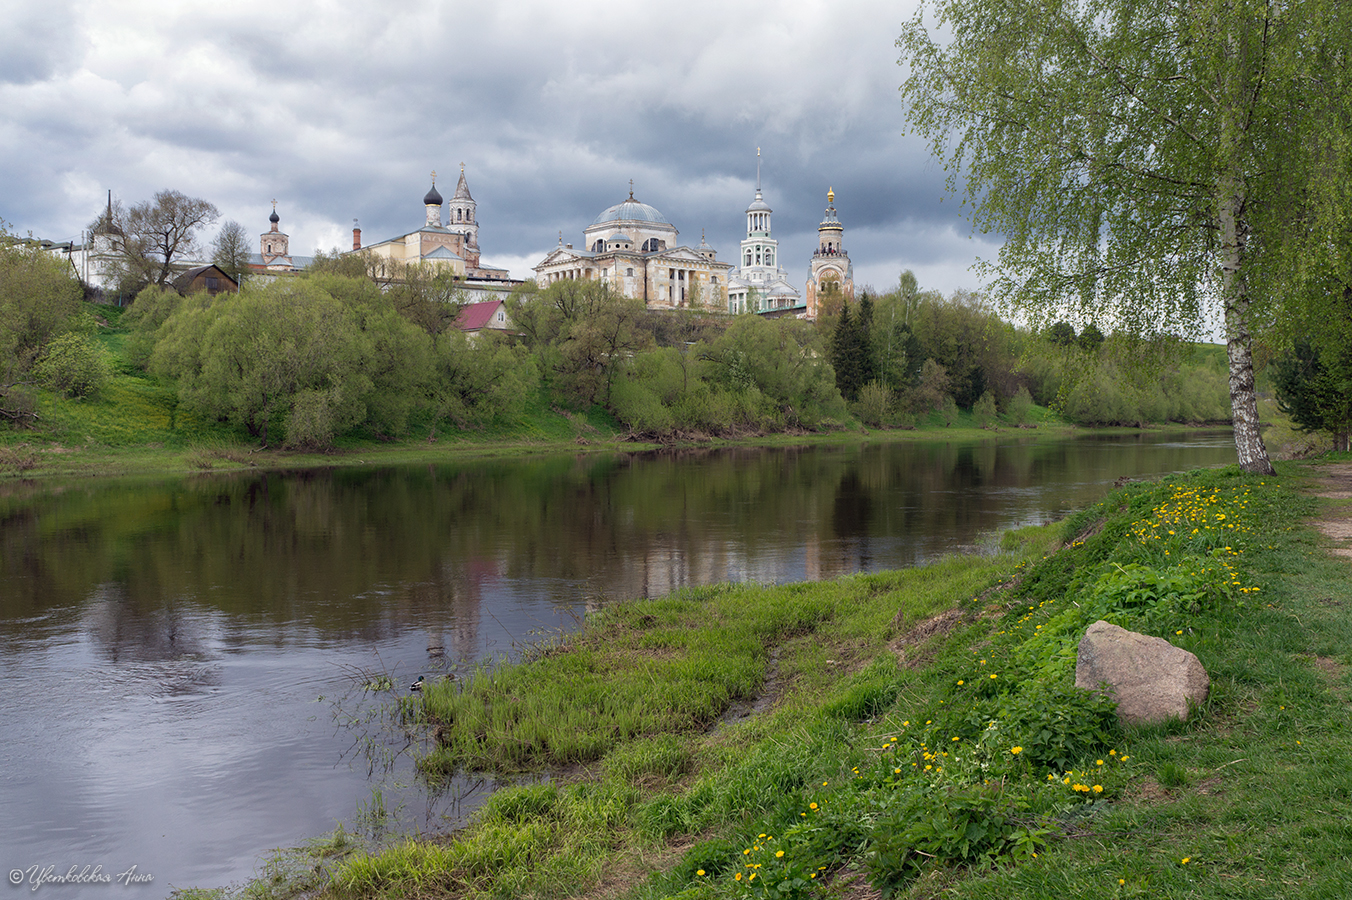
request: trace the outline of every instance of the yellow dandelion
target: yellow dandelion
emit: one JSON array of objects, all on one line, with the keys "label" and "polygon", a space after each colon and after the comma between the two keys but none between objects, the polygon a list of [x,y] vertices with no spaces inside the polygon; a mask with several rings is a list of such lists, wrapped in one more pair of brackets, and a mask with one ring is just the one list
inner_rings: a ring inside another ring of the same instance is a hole
[{"label": "yellow dandelion", "polygon": [[698,869],[696,873],[698,877],[702,877],[706,874],[704,869]]},{"label": "yellow dandelion", "polygon": [[1019,746],[1012,747],[1010,752],[1015,755],[1021,754],[1023,747]]},{"label": "yellow dandelion", "polygon": [[785,855],[783,850],[780,850],[775,853],[776,858],[781,858]]}]

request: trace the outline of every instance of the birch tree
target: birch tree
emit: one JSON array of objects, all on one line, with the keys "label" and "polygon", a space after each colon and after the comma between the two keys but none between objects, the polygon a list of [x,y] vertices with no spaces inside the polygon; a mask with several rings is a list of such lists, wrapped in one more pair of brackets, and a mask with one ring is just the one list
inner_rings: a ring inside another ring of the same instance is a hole
[{"label": "birch tree", "polygon": [[[1259,429],[1252,352],[1254,332],[1281,320],[1284,300],[1315,274],[1304,261],[1321,259],[1347,210],[1337,197],[1349,172],[1348,75],[1352,7],[1340,0],[935,0],[918,10],[897,42],[909,71],[901,88],[912,122],[948,166],[950,190],[966,195],[977,229],[1005,236],[998,262],[986,264],[993,291],[1040,326],[1065,316],[1141,333],[1202,334],[1210,322],[1221,321],[1227,348],[1231,405],[1238,461],[1248,473],[1273,472]],[[938,14],[932,26],[924,19],[929,8]]]}]

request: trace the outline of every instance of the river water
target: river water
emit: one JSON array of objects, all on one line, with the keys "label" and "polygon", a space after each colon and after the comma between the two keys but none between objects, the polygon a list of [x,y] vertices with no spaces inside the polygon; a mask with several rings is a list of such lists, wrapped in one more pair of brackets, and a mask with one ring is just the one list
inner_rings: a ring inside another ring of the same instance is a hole
[{"label": "river water", "polygon": [[[1054,441],[1023,433],[969,443],[936,441],[857,446],[589,455],[289,473],[234,473],[149,481],[111,480],[0,484],[0,860],[13,892],[51,897],[166,896],[175,888],[223,886],[252,876],[267,852],[328,833],[340,822],[359,833],[439,831],[460,823],[493,786],[469,777],[430,795],[413,775],[409,748],[377,718],[417,675],[460,670],[576,625],[586,610],[602,603],[721,581],[786,582],[909,566],[952,552],[981,552],[1001,530],[1052,520],[1100,498],[1116,481],[1233,462],[1229,431],[1089,436]],[[392,675],[395,691],[363,688],[377,672]],[[33,883],[73,873],[85,883]]]}]

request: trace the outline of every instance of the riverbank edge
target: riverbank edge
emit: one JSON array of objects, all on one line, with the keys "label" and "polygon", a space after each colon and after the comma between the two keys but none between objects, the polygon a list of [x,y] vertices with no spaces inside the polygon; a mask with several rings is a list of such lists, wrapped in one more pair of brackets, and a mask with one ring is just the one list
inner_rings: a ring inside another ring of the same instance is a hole
[{"label": "riverbank edge", "polygon": [[[1240,590],[1225,607],[1178,620],[1171,641],[1197,653],[1213,676],[1212,698],[1185,723],[1152,729],[1117,730],[1071,772],[1086,795],[1068,806],[1059,781],[1047,788],[1006,764],[1024,757],[1022,743],[1000,748],[1002,797],[1021,792],[1026,814],[1053,826],[1027,853],[923,863],[896,885],[895,897],[1112,896],[1228,896],[1265,885],[1308,885],[1347,883],[1352,876],[1352,833],[1336,824],[1352,814],[1342,760],[1352,751],[1352,726],[1346,710],[1352,629],[1342,606],[1352,607],[1346,561],[1325,554],[1307,519],[1319,506],[1349,516],[1348,500],[1312,500],[1310,481],[1319,465],[1283,464],[1275,481],[1215,470],[1121,488],[1094,507],[1055,525],[1009,533],[996,557],[947,559],[923,568],[775,588],[742,587],[790,602],[834,593],[839,615],[829,630],[787,636],[775,646],[770,704],[736,721],[644,738],[541,784],[495,794],[467,830],[399,843],[375,853],[345,851],[313,889],[334,897],[493,896],[683,897],[752,896],[747,882],[732,880],[727,859],[762,853],[777,836],[805,882],[795,896],[878,897],[864,882],[877,857],[837,850],[819,889],[802,865],[812,848],[812,831],[783,827],[795,817],[848,806],[850,793],[829,785],[879,779],[880,754],[923,715],[935,722],[988,674],[973,662],[992,663],[1011,625],[1037,632],[1063,614],[1089,579],[1073,574],[1139,565],[1142,551],[1166,571],[1169,547],[1180,561],[1189,539],[1175,534],[1144,545],[1129,526],[1159,518],[1170,499],[1228,491],[1231,521],[1216,521],[1215,559],[1225,559]],[[698,591],[624,605],[627,615],[649,616],[665,604],[710,602]],[[720,792],[735,797],[722,821],[692,810]],[[1327,823],[1316,850],[1306,833],[1311,808]],[[790,795],[789,820],[779,810],[771,794]],[[864,715],[871,698],[887,697],[887,709]],[[553,651],[522,665],[539,668]]]},{"label": "riverbank edge", "polygon": [[110,447],[74,447],[18,440],[0,446],[0,481],[68,478],[165,477],[249,471],[269,472],[407,465],[423,465],[477,459],[514,458],[562,454],[644,453],[660,451],[712,451],[745,448],[811,447],[936,440],[951,441],[1058,440],[1077,435],[1115,435],[1223,430],[1224,425],[1087,428],[1063,423],[1045,422],[1033,427],[947,427],[940,425],[906,429],[863,429],[826,432],[780,433],[739,438],[659,443],[635,440],[624,434],[580,433],[568,439],[499,438],[478,440],[460,434],[431,441],[421,438],[347,445],[325,453],[256,448],[241,444],[212,443],[182,448],[156,446]]}]

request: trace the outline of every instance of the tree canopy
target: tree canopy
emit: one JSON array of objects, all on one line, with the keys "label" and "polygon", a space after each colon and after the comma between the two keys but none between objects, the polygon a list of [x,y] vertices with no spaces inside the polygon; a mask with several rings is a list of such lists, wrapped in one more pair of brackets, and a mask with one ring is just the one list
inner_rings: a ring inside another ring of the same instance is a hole
[{"label": "tree canopy", "polygon": [[930,32],[922,6],[897,40],[910,71],[901,88],[914,124],[949,167],[951,190],[964,189],[978,229],[1005,235],[999,261],[990,267],[995,292],[1040,324],[1065,316],[1144,333],[1170,331],[1196,334],[1223,317],[1237,455],[1247,472],[1272,471],[1258,428],[1252,357],[1252,333],[1282,317],[1281,298],[1312,277],[1350,212],[1343,198],[1352,150],[1347,56],[1352,45],[1352,8],[1337,0],[933,0],[944,38]]},{"label": "tree canopy", "polygon": [[144,201],[125,209],[119,204],[113,204],[111,224],[105,210],[90,227],[114,234],[115,275],[121,291],[134,295],[147,285],[166,285],[177,275],[183,262],[199,255],[198,237],[201,229],[213,223],[219,216],[218,208],[206,200],[190,197],[172,189],[156,193],[152,201]]}]

